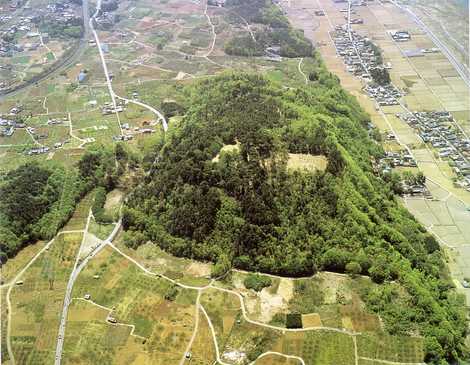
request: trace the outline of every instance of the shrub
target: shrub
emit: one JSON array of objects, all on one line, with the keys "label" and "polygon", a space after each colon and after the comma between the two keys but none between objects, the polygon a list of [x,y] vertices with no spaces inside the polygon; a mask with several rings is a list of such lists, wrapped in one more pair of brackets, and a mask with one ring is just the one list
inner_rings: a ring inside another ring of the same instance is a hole
[{"label": "shrub", "polygon": [[169,287],[164,296],[165,300],[172,301],[174,301],[179,292],[178,287],[175,285],[173,285]]},{"label": "shrub", "polygon": [[302,317],[300,313],[288,313],[286,316],[286,327],[289,328],[302,328]]},{"label": "shrub", "polygon": [[360,264],[358,262],[352,261],[346,265],[345,269],[348,274],[354,275],[358,275],[362,272],[362,268]]},{"label": "shrub", "polygon": [[250,274],[244,279],[244,284],[247,289],[252,289],[256,291],[260,291],[264,288],[270,286],[272,282],[271,278],[257,274]]}]

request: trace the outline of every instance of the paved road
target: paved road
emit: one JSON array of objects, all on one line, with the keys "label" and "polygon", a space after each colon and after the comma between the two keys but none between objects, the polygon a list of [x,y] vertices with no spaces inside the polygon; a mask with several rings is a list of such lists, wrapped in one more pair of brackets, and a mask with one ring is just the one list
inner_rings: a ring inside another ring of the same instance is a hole
[{"label": "paved road", "polygon": [[119,96],[116,94],[114,94],[116,98],[123,100],[129,103],[133,103],[137,105],[141,106],[149,110],[154,113],[157,117],[157,121],[160,121],[162,124],[163,130],[166,132],[168,128],[168,125],[166,120],[162,113],[156,109],[146,104],[136,100],[129,99]]},{"label": "paved road", "polygon": [[82,260],[80,262],[80,254],[87,238],[86,236],[92,215],[90,211],[88,216],[83,238],[76,260],[67,285],[60,321],[59,330],[57,340],[55,360],[55,365],[60,365],[62,356],[65,333],[68,311],[72,298],[71,296],[74,284],[79,274],[89,261],[92,258],[102,250],[105,246],[113,241],[121,227],[121,219],[117,224],[107,239],[103,241]]},{"label": "paved road", "polygon": [[[113,90],[112,83],[109,73],[104,55],[99,37],[94,27],[93,22],[100,11],[101,7],[101,0],[98,0],[96,11],[93,16],[89,20],[89,26],[92,33],[95,39],[96,44],[100,57],[107,84],[108,90],[111,97],[114,109],[116,109],[116,98],[129,102],[130,102],[148,109],[157,115],[157,120],[161,122],[163,127],[164,131],[166,131],[168,127],[167,122],[162,113],[156,109],[144,103],[137,101],[118,96]],[[115,112],[119,123],[121,134],[123,134],[123,131],[118,112]]]}]

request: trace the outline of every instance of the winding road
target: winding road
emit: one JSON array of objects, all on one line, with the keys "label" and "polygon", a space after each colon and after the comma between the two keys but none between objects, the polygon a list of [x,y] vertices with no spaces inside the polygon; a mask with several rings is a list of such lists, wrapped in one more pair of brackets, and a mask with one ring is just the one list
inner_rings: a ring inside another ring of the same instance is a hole
[{"label": "winding road", "polygon": [[93,23],[96,19],[101,10],[101,0],[98,0],[96,10],[92,17],[89,20],[89,27],[94,37],[97,46],[106,80],[107,87],[110,95],[118,122],[120,130],[122,135],[124,134],[122,126],[120,119],[119,114],[116,110],[117,106],[116,99],[120,99],[124,101],[136,104],[149,110],[154,113],[157,117],[157,121],[161,122],[164,130],[166,132],[168,128],[167,122],[165,118],[162,113],[153,107],[141,102],[134,100],[129,99],[119,96],[114,92],[111,79],[109,73],[101,43],[97,32],[94,27]]}]

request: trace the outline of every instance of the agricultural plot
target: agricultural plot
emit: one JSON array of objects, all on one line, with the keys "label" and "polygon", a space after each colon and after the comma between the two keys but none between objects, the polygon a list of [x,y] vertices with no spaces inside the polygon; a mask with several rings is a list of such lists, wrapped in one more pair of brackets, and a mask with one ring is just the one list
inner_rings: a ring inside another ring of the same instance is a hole
[{"label": "agricultural plot", "polygon": [[406,205],[412,214],[436,236],[446,251],[449,258],[449,265],[455,279],[456,286],[460,290],[470,299],[468,290],[463,289],[461,283],[464,279],[470,277],[470,251],[468,247],[470,240],[470,230],[468,226],[468,220],[469,216],[468,205],[432,182],[426,183],[436,200],[431,201],[419,199],[406,199]]},{"label": "agricultural plot", "polygon": [[241,312],[240,301],[235,295],[213,289],[206,289],[201,296],[201,304],[205,309],[210,318],[215,330],[215,333],[219,349],[225,348],[225,346],[233,330],[233,328],[241,323]]},{"label": "agricultural plot", "polygon": [[89,194],[81,200],[78,204],[76,209],[74,213],[66,225],[64,226],[63,231],[85,230],[85,228],[87,219],[91,205],[93,201],[93,194]]},{"label": "agricultural plot", "polygon": [[357,336],[358,355],[365,358],[397,362],[410,363],[419,363],[423,361],[424,354],[423,351],[423,341],[421,338],[389,336],[385,334],[376,335],[367,333]]},{"label": "agricultural plot", "polygon": [[184,364],[205,365],[209,365],[213,364],[216,358],[215,345],[214,347],[211,331],[206,318],[201,312],[199,315],[199,325],[196,337],[190,349],[191,358],[185,361]]},{"label": "agricultural plot", "polygon": [[47,242],[40,241],[32,245],[27,246],[23,249],[16,255],[14,260],[8,260],[6,263],[2,264],[1,270],[1,274],[2,284],[7,283],[14,278],[14,276],[18,274],[21,269],[26,266],[27,263],[45,246]]},{"label": "agricultural plot", "polygon": [[82,237],[80,233],[60,234],[51,246],[48,251],[44,252],[22,277],[23,284],[15,286],[11,293],[11,300],[12,306],[10,339],[16,362],[20,364],[49,364],[53,362],[55,346],[59,323],[59,313],[61,312],[65,289]]},{"label": "agricultural plot", "polygon": [[[6,349],[7,347],[7,327],[8,321],[3,319],[0,323],[0,329],[1,333],[0,338],[0,345],[2,349]],[[7,305],[1,305],[0,308],[0,318],[4,319],[8,317],[8,314]],[[0,299],[1,303],[6,303],[6,300],[7,288],[0,288]],[[2,357],[5,363],[9,360],[9,356],[7,351],[2,352]]]},{"label": "agricultural plot", "polygon": [[[73,298],[84,298],[86,294],[90,295],[90,301],[74,300],[81,303],[75,305],[69,315],[68,322],[73,324],[66,329],[65,358],[71,363],[94,364],[91,358],[98,359],[104,354],[115,363],[125,363],[129,361],[141,364],[163,364],[174,363],[181,358],[192,331],[196,292],[174,287],[169,281],[147,275],[134,265],[110,249],[105,249],[86,267],[77,280],[73,294]],[[95,308],[98,305],[107,308],[104,312]],[[117,323],[111,323],[109,317],[114,317]],[[75,312],[81,310],[81,315]],[[86,309],[82,302],[86,304]],[[74,323],[78,321],[82,324]]]}]

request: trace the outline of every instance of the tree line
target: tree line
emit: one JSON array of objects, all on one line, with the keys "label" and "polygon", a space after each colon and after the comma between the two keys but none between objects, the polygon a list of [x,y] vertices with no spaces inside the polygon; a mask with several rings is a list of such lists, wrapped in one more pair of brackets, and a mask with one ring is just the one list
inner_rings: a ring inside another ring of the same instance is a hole
[{"label": "tree line", "polygon": [[49,240],[65,225],[72,215],[78,202],[89,192],[96,187],[101,187],[98,192],[94,207],[98,207],[94,212],[102,221],[107,219],[99,208],[100,203],[104,205],[103,197],[104,191],[113,189],[121,172],[115,163],[115,152],[111,149],[100,146],[86,152],[79,161],[77,165],[70,168],[57,163],[29,162],[7,173],[0,181],[0,262],[4,263],[8,258],[12,257],[23,247],[40,239]]}]

